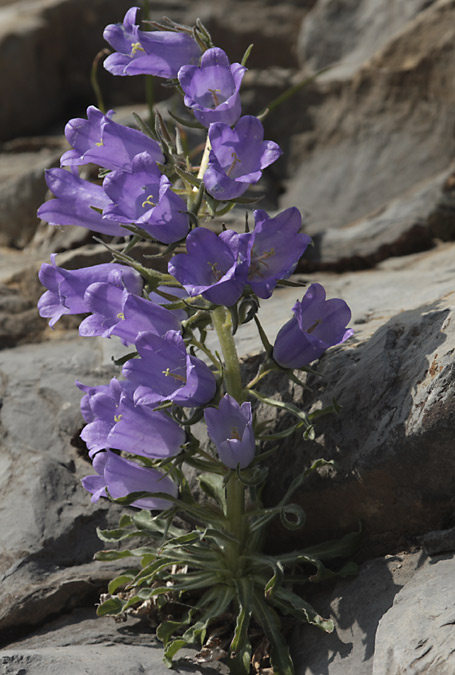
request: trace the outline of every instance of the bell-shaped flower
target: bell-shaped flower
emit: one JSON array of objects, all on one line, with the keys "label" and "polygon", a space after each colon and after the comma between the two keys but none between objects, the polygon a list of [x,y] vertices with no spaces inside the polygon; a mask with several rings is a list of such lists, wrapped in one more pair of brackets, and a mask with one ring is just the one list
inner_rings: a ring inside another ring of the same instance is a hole
[{"label": "bell-shaped flower", "polygon": [[113,378],[108,385],[89,386],[76,381],[76,385],[85,394],[80,403],[82,415],[87,424],[81,432],[81,438],[85,442],[91,458],[97,452],[109,447],[107,439],[112,428],[118,419],[120,402],[123,394],[132,395],[134,388],[129,383]]},{"label": "bell-shaped flower", "polygon": [[77,386],[86,394],[81,401],[82,414],[87,424],[82,431],[81,436],[88,448],[90,457],[100,450],[107,449],[115,449],[150,458],[163,458],[175,456],[180,452],[180,447],[185,441],[185,432],[176,422],[163,412],[153,410],[144,406],[135,406],[132,399],[134,387],[130,382],[113,379],[110,384],[93,387],[76,382]]},{"label": "bell-shaped flower", "polygon": [[172,191],[169,179],[160,172],[153,157],[144,152],[139,154],[133,159],[131,172],[119,171],[113,171],[105,178],[103,186],[106,194],[112,201],[104,211],[104,216],[109,220],[127,224],[134,224],[147,232],[159,242],[169,244],[184,238],[189,230],[189,218],[186,213],[187,207],[185,201]]},{"label": "bell-shaped flower", "polygon": [[166,31],[143,31],[135,24],[138,7],[132,7],[126,13],[122,24],[110,24],[104,29],[103,37],[116,51],[105,59],[104,68],[114,75],[122,76],[148,74],[163,78],[175,78],[181,66],[198,62],[201,52],[200,48],[195,40],[189,35],[185,33]]},{"label": "bell-shaped flower", "polygon": [[208,403],[216,393],[216,381],[214,375],[205,363],[199,359],[187,353],[185,344],[180,334],[174,331],[169,331],[163,338],[150,332],[140,334],[136,341],[136,348],[141,358],[129,360],[123,367],[123,375],[137,387],[133,398],[136,405],[156,406],[165,401],[171,401],[182,407],[197,407]]},{"label": "bell-shaped flower", "polygon": [[265,299],[271,296],[278,280],[287,278],[292,272],[311,240],[310,236],[299,232],[302,224],[300,213],[297,208],[291,207],[271,219],[264,210],[254,210],[255,227],[253,232],[239,235],[248,244],[249,253],[248,283],[256,295]]},{"label": "bell-shaped flower", "polygon": [[163,458],[177,455],[180,451],[181,445],[186,441],[186,435],[184,429],[164,412],[152,410],[149,406],[135,405],[129,397],[123,396],[120,402],[119,411],[116,423],[112,427],[107,439],[108,447],[143,456],[149,458]]},{"label": "bell-shaped flower", "polygon": [[116,236],[124,236],[131,234],[116,222],[102,217],[102,211],[110,205],[110,200],[101,186],[95,184],[85,180],[71,172],[60,168],[46,170],[45,175],[47,185],[56,198],[47,201],[39,208],[37,213],[38,217],[52,225],[69,225],[85,227],[95,232]]},{"label": "bell-shaped flower", "polygon": [[114,263],[106,263],[74,270],[68,270],[55,265],[56,254],[51,254],[51,264],[42,264],[38,277],[41,283],[48,289],[40,298],[38,302],[38,308],[40,316],[50,319],[49,325],[53,326],[60,317],[65,314],[82,314],[90,311],[84,297],[87,289],[92,283],[102,282],[108,285],[137,294],[141,293],[143,284],[142,279],[138,273],[130,267]]},{"label": "bell-shaped flower", "polygon": [[274,141],[264,141],[264,130],[261,121],[253,116],[242,116],[232,130],[228,124],[216,123],[211,125],[209,129],[209,137],[211,148],[208,167],[204,174],[203,179],[207,192],[216,199],[221,201],[235,199],[244,193],[250,185],[259,181],[262,175],[262,170],[277,160],[282,153],[280,148]]},{"label": "bell-shaped flower", "polygon": [[118,337],[126,344],[133,344],[138,334],[144,331],[151,331],[162,336],[169,330],[180,331],[180,323],[177,317],[170,311],[144,298],[106,283],[94,283],[87,288],[84,299],[91,314],[81,322],[79,329],[80,335],[90,337],[96,336],[107,337],[114,335]]},{"label": "bell-shaped flower", "polygon": [[335,298],[327,300],[325,290],[320,284],[314,283],[308,288],[301,302],[297,301],[293,308],[294,317],[283,326],[278,333],[273,350],[273,358],[281,366],[285,368],[300,368],[319,358],[329,347],[342,343],[353,334],[352,329],[345,328],[351,319],[351,312],[345,301]]},{"label": "bell-shaped flower", "polygon": [[184,287],[190,296],[195,296],[200,294],[209,301],[219,305],[230,306],[237,302],[246,284],[248,264],[246,257],[247,244],[234,231],[228,230],[218,235],[202,226],[191,231],[186,240],[187,253],[174,256],[169,262],[168,270]]},{"label": "bell-shaped flower", "polygon": [[[110,451],[97,453],[93,460],[93,467],[98,474],[86,476],[82,480],[82,484],[85,489],[92,494],[91,502],[96,502],[101,497],[110,497],[114,499],[118,499],[137,492],[164,493],[176,498],[178,494],[178,487],[171,479],[156,469],[141,466]],[[141,509],[162,510],[172,507],[172,502],[163,498],[150,496],[141,498],[130,505]]]},{"label": "bell-shaped flower", "polygon": [[245,402],[240,405],[234,398],[227,394],[221,399],[218,408],[210,407],[203,411],[209,437],[216,446],[220,460],[226,466],[232,469],[245,468],[253,461],[255,454],[255,440],[252,421],[252,411],[250,402]]},{"label": "bell-shaped flower", "polygon": [[132,160],[138,153],[147,152],[155,161],[163,162],[164,158],[160,147],[158,143],[141,132],[117,123],[112,120],[115,111],[109,111],[106,115],[94,106],[88,106],[87,111],[87,119],[79,118],[70,119],[65,128],[65,136],[72,149],[64,153],[61,159],[61,165],[83,165],[89,163],[93,163],[110,170],[120,169],[126,171],[131,170]]},{"label": "bell-shaped flower", "polygon": [[200,66],[187,65],[182,67],[178,73],[178,78],[185,95],[184,104],[193,111],[196,118],[207,128],[212,123],[219,122],[232,126],[239,118],[241,114],[241,106],[239,90],[246,68],[238,63],[230,64],[228,57],[222,49],[214,47],[206,51],[202,56]]}]

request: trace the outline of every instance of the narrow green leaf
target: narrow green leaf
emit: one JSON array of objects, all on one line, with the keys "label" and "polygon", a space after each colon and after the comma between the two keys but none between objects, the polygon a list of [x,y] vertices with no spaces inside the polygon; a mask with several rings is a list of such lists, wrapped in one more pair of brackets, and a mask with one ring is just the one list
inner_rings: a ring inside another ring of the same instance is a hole
[{"label": "narrow green leaf", "polygon": [[169,109],[168,110],[169,115],[176,121],[183,126],[191,128],[204,129],[203,125],[202,125],[194,119],[186,118],[181,117],[181,116]]},{"label": "narrow green leaf", "polygon": [[251,645],[248,638],[248,630],[251,618],[252,610],[252,595],[253,583],[251,578],[247,577],[243,577],[239,579],[234,579],[234,583],[237,591],[237,598],[239,607],[234,634],[230,647],[231,655],[231,659],[240,659],[244,666],[246,672],[248,672],[251,660]]},{"label": "narrow green leaf", "polygon": [[95,553],[94,558],[101,561],[111,561],[125,558],[130,557],[133,555],[129,550],[118,551],[114,550],[103,550]]},{"label": "narrow green leaf", "polygon": [[255,592],[253,609],[255,618],[262,627],[267,638],[270,644],[270,654],[274,675],[294,675],[294,669],[288,646],[280,631],[280,622],[276,613],[257,592]]},{"label": "narrow green leaf", "polygon": [[134,578],[136,574],[130,573],[132,574],[123,574],[110,581],[108,586],[108,590],[109,594],[113,595],[117,589],[131,582]]},{"label": "narrow green leaf", "polygon": [[223,481],[223,476],[217,474],[207,473],[203,473],[198,476],[199,484],[206,494],[216,500],[222,509],[225,510],[226,504],[226,493]]},{"label": "narrow green leaf", "polygon": [[164,651],[164,660],[166,665],[170,668],[172,668],[173,659],[177,652],[188,644],[186,640],[182,638],[179,638],[169,643],[168,643]]},{"label": "narrow green leaf", "polygon": [[185,623],[181,621],[164,621],[157,627],[156,632],[156,636],[163,644],[165,648],[173,634],[183,627]]},{"label": "narrow green leaf", "polygon": [[309,603],[305,601],[299,596],[286,588],[280,587],[277,590],[275,595],[272,600],[275,605],[285,613],[290,613],[298,618],[300,618],[311,624],[316,626],[327,632],[332,632],[334,629],[333,621],[325,619],[319,615]]},{"label": "narrow green leaf", "polygon": [[99,605],[96,612],[98,616],[115,615],[121,613],[126,603],[117,597],[112,597],[107,600]]},{"label": "narrow green leaf", "polygon": [[241,65],[244,66],[245,66],[248,59],[254,46],[253,42],[252,44],[250,44],[244,53],[244,54],[241,61]]}]

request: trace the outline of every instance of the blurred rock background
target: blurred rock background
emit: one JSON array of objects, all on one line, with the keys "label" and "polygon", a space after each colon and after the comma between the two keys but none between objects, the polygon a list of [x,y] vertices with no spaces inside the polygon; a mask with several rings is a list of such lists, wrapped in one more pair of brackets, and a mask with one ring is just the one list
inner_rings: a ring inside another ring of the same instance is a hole
[{"label": "blurred rock background", "polygon": [[[298,279],[323,282],[330,296],[343,297],[353,309],[354,338],[324,356],[317,367],[323,378],[310,377],[313,395],[304,394],[276,378],[263,384],[268,395],[284,395],[305,408],[329,404],[334,395],[342,406],[340,415],[320,421],[314,442],[286,438],[271,472],[266,498],[274,503],[295,473],[320,455],[337,461],[336,469],[311,480],[295,498],[307,511],[307,526],[290,534],[273,527],[268,544],[271,549],[300,547],[363,527],[364,537],[359,554],[360,576],[304,590],[320,612],[334,616],[337,632],[327,637],[308,627],[296,628],[292,638],[297,675],[455,673],[455,588],[455,407],[454,330],[455,284],[455,0],[228,0],[206,1],[163,0],[152,3],[152,15],[191,24],[199,16],[234,62],[254,42],[243,90],[244,113],[256,114],[288,88],[326,69],[265,119],[266,136],[281,144],[285,156],[266,173],[264,208],[271,210],[297,205],[315,242],[298,269]],[[0,0],[0,372],[1,380],[0,625],[2,675],[61,672],[69,675],[166,672],[148,626],[136,620],[120,626],[94,616],[94,604],[114,573],[112,565],[91,561],[100,544],[94,528],[115,525],[119,511],[105,501],[92,506],[79,480],[90,470],[79,435],[82,425],[75,379],[95,385],[106,381],[116,372],[111,360],[115,342],[78,338],[75,321],[60,322],[52,333],[34,308],[41,289],[36,273],[52,252],[59,252],[58,264],[72,268],[109,259],[83,228],[52,228],[36,220],[36,208],[47,198],[43,169],[57,165],[65,146],[63,124],[95,101],[88,79],[93,58],[105,45],[101,33],[106,24],[121,21],[130,4],[124,0]],[[130,112],[143,102],[142,78],[115,78],[99,71],[106,104],[117,109],[119,121],[132,122]],[[285,288],[265,304],[264,323],[272,339],[302,291]],[[238,336],[248,370],[255,366],[259,345],[250,324]],[[213,668],[181,660],[178,670],[209,673]],[[157,82],[156,95],[165,111],[168,92]],[[278,429],[287,421],[277,414]]]}]

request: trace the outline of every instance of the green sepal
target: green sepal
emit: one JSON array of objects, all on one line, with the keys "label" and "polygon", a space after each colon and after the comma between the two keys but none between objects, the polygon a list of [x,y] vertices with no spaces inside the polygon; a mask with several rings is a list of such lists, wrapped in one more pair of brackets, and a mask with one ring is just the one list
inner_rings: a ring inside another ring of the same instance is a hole
[{"label": "green sepal", "polygon": [[117,359],[113,357],[111,357],[112,361],[113,362],[115,366],[122,366],[128,361],[131,359],[136,358],[139,356],[137,351],[135,351],[127,354]]},{"label": "green sepal", "polygon": [[245,51],[241,61],[241,65],[244,66],[245,66],[248,59],[254,46],[254,45],[252,42]]},{"label": "green sepal", "polygon": [[183,126],[190,128],[205,129],[205,127],[194,119],[186,118],[181,117],[181,116],[169,109],[168,110],[169,115],[177,122]]},{"label": "green sepal", "polygon": [[176,166],[175,169],[176,172],[179,176],[182,179],[195,187],[199,188],[201,184],[201,180],[196,177],[196,176]]},{"label": "green sepal", "polygon": [[133,112],[132,115],[139,129],[143,133],[147,136],[157,141],[157,137],[155,133],[151,128],[137,113]]},{"label": "green sepal", "polygon": [[308,281],[292,281],[288,279],[282,279],[278,280],[277,285],[279,285],[287,287],[296,287],[300,288],[301,287],[305,287],[308,285]]}]

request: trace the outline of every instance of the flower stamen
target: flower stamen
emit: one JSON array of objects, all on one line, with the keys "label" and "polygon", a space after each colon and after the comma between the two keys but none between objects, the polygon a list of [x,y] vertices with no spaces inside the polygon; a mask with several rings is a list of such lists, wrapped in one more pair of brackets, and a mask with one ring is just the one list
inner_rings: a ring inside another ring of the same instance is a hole
[{"label": "flower stamen", "polygon": [[133,56],[137,53],[135,52],[141,51],[146,52],[140,43],[141,42],[135,42],[137,43],[132,43],[131,46],[132,48],[130,56]]},{"label": "flower stamen", "polygon": [[322,319],[319,319],[315,321],[315,322],[306,332],[309,334],[311,334],[317,327],[319,325],[322,323]]},{"label": "flower stamen", "polygon": [[175,379],[184,383],[186,383],[186,379],[184,376],[174,373],[171,372],[169,366],[167,369],[162,371],[162,374],[166,375],[164,376],[169,376],[175,378]]},{"label": "flower stamen", "polygon": [[157,206],[155,205],[157,204],[153,202],[153,195],[149,195],[146,200],[142,202],[142,208],[145,208],[145,205],[150,205],[153,207]]},{"label": "flower stamen", "polygon": [[233,158],[233,161],[229,168],[227,169],[226,174],[229,178],[230,177],[237,163],[241,164],[241,160],[238,157],[235,151],[231,153],[231,157]]}]

